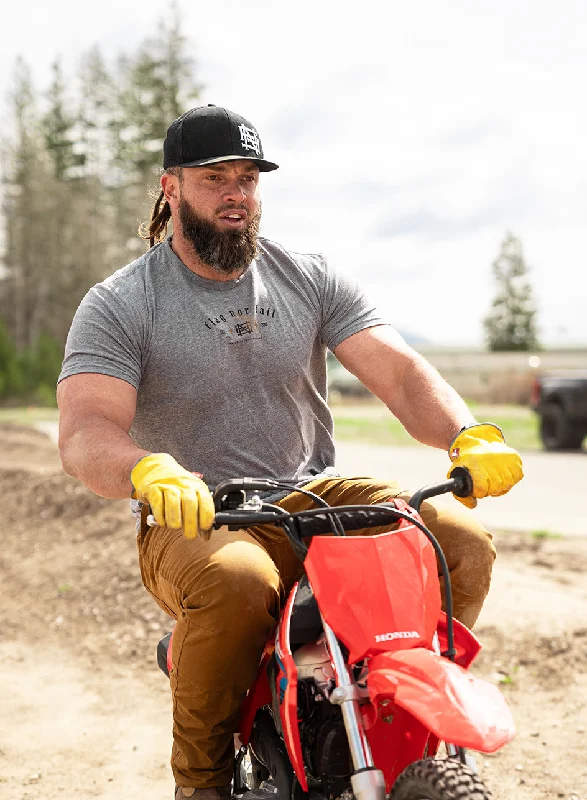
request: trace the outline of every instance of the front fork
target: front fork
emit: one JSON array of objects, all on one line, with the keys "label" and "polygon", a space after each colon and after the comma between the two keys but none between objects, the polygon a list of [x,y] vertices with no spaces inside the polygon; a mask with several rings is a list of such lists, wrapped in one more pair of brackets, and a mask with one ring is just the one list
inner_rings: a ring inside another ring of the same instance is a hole
[{"label": "front fork", "polygon": [[333,662],[336,678],[336,685],[329,697],[330,702],[340,706],[347,735],[354,771],[351,780],[352,789],[357,800],[385,800],[385,782],[383,772],[375,767],[370,747],[367,741],[359,708],[359,698],[358,687],[351,677],[335,633],[322,617],[322,619],[327,645]]}]

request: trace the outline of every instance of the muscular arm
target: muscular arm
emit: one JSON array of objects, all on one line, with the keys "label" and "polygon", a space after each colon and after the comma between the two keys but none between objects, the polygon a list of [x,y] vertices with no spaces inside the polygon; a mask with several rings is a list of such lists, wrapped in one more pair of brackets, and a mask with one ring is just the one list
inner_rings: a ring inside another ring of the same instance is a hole
[{"label": "muscular arm", "polygon": [[130,474],[133,467],[148,452],[138,447],[128,435],[136,409],[136,389],[122,380],[101,374],[85,373],[68,377],[58,385],[57,398],[60,411],[59,430],[59,448],[64,471],[81,481],[98,495],[109,498],[130,497],[132,489]]},{"label": "muscular arm", "polygon": [[383,401],[414,438],[425,444],[447,450],[454,438],[462,427],[476,422],[463,400],[427,361],[406,344],[400,335],[388,326],[383,325],[365,329],[343,341],[334,351],[339,361],[363,383],[374,394]]}]

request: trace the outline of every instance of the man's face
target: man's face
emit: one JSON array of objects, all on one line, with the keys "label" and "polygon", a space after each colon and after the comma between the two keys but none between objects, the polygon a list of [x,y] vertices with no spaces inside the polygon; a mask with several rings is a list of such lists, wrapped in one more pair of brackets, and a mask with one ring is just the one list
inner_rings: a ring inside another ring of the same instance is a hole
[{"label": "man's face", "polygon": [[261,213],[261,205],[259,197],[259,171],[254,162],[247,160],[239,160],[192,168],[183,168],[178,209],[181,230],[184,240],[202,262],[221,274],[230,274],[243,271],[251,262],[255,256]]}]

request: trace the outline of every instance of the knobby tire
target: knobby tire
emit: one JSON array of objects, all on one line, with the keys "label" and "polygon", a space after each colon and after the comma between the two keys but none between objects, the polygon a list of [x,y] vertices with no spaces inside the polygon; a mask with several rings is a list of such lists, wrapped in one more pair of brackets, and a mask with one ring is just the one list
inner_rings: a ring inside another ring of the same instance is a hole
[{"label": "knobby tire", "polygon": [[452,759],[438,759],[428,758],[413,763],[404,770],[395,782],[391,794],[391,800],[492,800],[492,796],[477,774],[459,761]]}]

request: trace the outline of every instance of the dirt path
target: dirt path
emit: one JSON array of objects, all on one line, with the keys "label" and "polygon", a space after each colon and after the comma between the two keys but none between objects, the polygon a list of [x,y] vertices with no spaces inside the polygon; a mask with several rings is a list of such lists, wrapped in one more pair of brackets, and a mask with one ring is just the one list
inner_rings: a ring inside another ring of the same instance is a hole
[{"label": "dirt path", "polygon": [[[0,616],[0,794],[2,800],[77,798],[162,800],[173,796],[173,782],[169,766],[171,714],[168,686],[155,664],[155,645],[169,623],[142,588],[136,562],[133,526],[125,501],[103,501],[60,472],[55,446],[42,434],[26,428],[0,426],[0,493],[5,523],[0,554],[1,605]],[[478,766],[497,800],[587,800],[587,538],[537,540],[518,534],[501,534],[497,537],[499,553],[492,589],[476,632],[485,646],[476,666],[477,673],[501,683],[518,725],[518,737],[495,757],[478,756]]]}]

